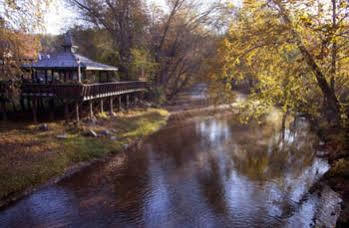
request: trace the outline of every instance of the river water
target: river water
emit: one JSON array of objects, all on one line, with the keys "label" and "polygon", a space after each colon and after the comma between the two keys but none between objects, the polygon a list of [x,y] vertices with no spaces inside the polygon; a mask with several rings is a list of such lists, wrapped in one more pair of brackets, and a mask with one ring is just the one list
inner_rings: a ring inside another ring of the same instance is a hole
[{"label": "river water", "polygon": [[308,193],[309,189],[329,168],[327,162],[316,157],[317,138],[309,132],[307,124],[300,120],[291,132],[288,128],[283,141],[279,133],[269,126],[244,126],[234,122],[230,116],[223,117],[203,118],[169,125],[147,139],[143,145],[138,148],[132,148],[105,163],[100,163],[66,179],[59,183],[45,188],[0,211],[0,227],[7,227],[316,227],[334,227],[338,214],[340,199],[332,190],[325,186],[314,193]]}]

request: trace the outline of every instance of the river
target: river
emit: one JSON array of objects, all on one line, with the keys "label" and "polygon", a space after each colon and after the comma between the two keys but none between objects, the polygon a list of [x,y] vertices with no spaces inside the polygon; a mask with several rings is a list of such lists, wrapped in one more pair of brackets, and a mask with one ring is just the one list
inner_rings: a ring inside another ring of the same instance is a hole
[{"label": "river", "polygon": [[328,170],[329,166],[326,161],[316,157],[316,146],[318,139],[309,131],[307,122],[299,120],[292,130],[287,129],[284,140],[280,140],[280,134],[268,125],[260,126],[254,125],[246,126],[236,123],[231,116],[202,118],[169,125],[147,139],[142,146],[132,148],[116,156],[108,162],[101,162],[55,184],[42,189],[0,211],[0,227],[7,227],[316,227],[334,227],[338,214],[340,199],[332,190],[325,186],[312,194],[308,193],[311,186]]}]

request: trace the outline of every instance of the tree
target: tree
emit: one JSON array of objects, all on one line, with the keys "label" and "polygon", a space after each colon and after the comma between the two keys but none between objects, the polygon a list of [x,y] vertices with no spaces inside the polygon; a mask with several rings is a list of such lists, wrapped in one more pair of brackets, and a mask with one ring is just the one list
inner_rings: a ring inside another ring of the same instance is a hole
[{"label": "tree", "polygon": [[[249,103],[255,110],[254,114],[260,113],[267,107],[275,105],[282,107],[284,111],[296,113],[301,112],[314,117],[325,111],[327,118],[335,125],[340,126],[343,108],[348,99],[342,96],[347,89],[342,86],[348,83],[347,70],[347,59],[346,55],[348,46],[345,37],[348,31],[348,5],[346,1],[336,0],[321,1],[317,0],[244,0],[241,8],[236,10],[239,12],[235,23],[231,25],[226,37],[222,42],[219,54],[219,63],[222,71],[212,75],[214,80],[224,86],[229,86],[233,79],[242,79],[253,76],[257,82]],[[335,81],[342,81],[340,85]]]},{"label": "tree", "polygon": [[132,62],[132,55],[131,50],[143,42],[143,35],[146,34],[146,28],[148,21],[144,1],[140,0],[67,0],[69,3],[78,8],[80,13],[83,18],[89,25],[93,25],[95,29],[98,29],[107,31],[113,42],[113,47],[117,50],[119,55],[114,64],[118,66],[121,73],[127,77],[131,76],[129,75]]},{"label": "tree", "polygon": [[7,79],[11,78],[13,79],[20,74],[20,67],[22,59],[35,58],[40,47],[39,38],[33,35],[33,34],[44,30],[43,15],[52,0],[18,0],[14,1],[6,0],[0,3],[1,14],[0,17],[0,56],[2,63],[2,74],[0,75],[0,79]]},{"label": "tree", "polygon": [[215,25],[221,22],[220,18],[216,18],[223,6],[217,0],[208,5],[204,4],[200,1],[190,0],[171,0],[167,2],[169,13],[162,16],[160,20],[153,24],[151,28],[151,50],[153,50],[155,61],[159,67],[153,78],[154,83],[163,90],[168,99],[172,99],[175,95],[192,82],[199,79],[204,72],[205,64],[205,60],[211,55],[215,48],[216,34],[214,30]]}]

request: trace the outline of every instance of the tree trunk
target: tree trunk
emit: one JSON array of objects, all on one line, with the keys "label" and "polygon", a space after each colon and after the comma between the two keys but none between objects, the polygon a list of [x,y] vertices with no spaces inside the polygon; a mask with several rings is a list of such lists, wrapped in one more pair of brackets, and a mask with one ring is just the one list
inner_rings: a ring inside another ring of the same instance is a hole
[{"label": "tree trunk", "polygon": [[317,82],[326,100],[325,106],[328,110],[327,115],[329,119],[333,119],[333,123],[339,127],[341,122],[340,113],[340,105],[334,91],[330,86],[320,68],[315,61],[313,57],[309,52],[303,43],[300,36],[296,30],[292,27],[292,23],[285,9],[282,4],[278,0],[273,2],[279,7],[281,15],[285,22],[290,28],[290,32],[291,32],[296,41],[296,45],[297,45],[307,64],[315,75]]}]

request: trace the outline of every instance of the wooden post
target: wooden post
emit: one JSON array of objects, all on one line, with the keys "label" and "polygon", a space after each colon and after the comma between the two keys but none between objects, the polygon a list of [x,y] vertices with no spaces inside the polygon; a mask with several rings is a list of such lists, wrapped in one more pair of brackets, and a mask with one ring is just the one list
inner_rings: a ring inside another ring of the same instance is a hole
[{"label": "wooden post", "polygon": [[48,72],[49,71],[45,70],[45,84],[48,84]]},{"label": "wooden post", "polygon": [[133,107],[133,94],[129,94],[129,107]]},{"label": "wooden post", "polygon": [[64,101],[64,108],[65,118],[66,122],[69,122],[69,107],[67,101]]},{"label": "wooden post", "polygon": [[37,122],[37,108],[38,100],[35,96],[32,100],[32,107],[33,121],[36,125]]},{"label": "wooden post", "polygon": [[79,104],[77,101],[75,104],[75,111],[77,124],[79,125],[80,121],[79,112]]},{"label": "wooden post", "polygon": [[110,100],[110,115],[113,116],[114,116],[114,111],[113,108],[114,110],[113,103],[113,98],[111,95]]},{"label": "wooden post", "polygon": [[135,98],[135,105],[137,106],[139,102],[138,95],[136,92],[134,96],[135,96],[134,100]]},{"label": "wooden post", "polygon": [[81,75],[81,67],[80,62],[81,64],[80,59],[77,59],[78,67],[78,73],[77,71],[78,75],[78,81],[80,84],[82,80]]},{"label": "wooden post", "polygon": [[101,113],[104,113],[104,103],[103,99],[100,99],[100,103]]},{"label": "wooden post", "polygon": [[[52,69],[51,72],[51,81],[52,79],[51,83],[54,83],[55,79],[54,76],[55,70]],[[59,71],[57,71],[58,75],[58,80],[61,80],[61,72]]]},{"label": "wooden post", "polygon": [[50,109],[49,107],[50,111],[50,120],[53,121],[54,119],[54,110],[55,108],[54,103],[54,99],[53,98],[49,100],[49,105]]},{"label": "wooden post", "polygon": [[33,84],[35,81],[35,76],[34,71],[35,70],[31,69],[31,79]]},{"label": "wooden post", "polygon": [[90,119],[92,119],[90,120],[94,119],[93,106],[93,102],[91,99],[89,102]]},{"label": "wooden post", "polygon": [[118,106],[118,110],[119,112],[122,111],[122,97],[120,94],[118,97],[118,104],[119,102]]},{"label": "wooden post", "polygon": [[36,69],[35,72],[35,83],[38,83],[38,73]]},{"label": "wooden post", "polygon": [[129,105],[129,96],[127,93],[126,98],[126,108],[128,111]]},{"label": "wooden post", "polygon": [[[54,83],[55,79],[54,81],[54,77],[53,70],[49,71],[51,72],[51,84]],[[60,80],[60,72],[58,72],[59,76],[58,77]]]}]

